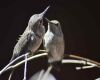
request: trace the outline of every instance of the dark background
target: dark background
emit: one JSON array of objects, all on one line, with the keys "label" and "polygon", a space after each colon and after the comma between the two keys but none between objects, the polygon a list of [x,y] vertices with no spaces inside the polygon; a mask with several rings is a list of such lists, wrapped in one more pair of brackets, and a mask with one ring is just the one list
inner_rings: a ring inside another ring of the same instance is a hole
[{"label": "dark background", "polygon": [[[99,28],[100,12],[99,13],[100,8],[99,1],[92,1],[86,0],[82,1],[78,0],[1,0],[0,3],[0,69],[2,69],[9,61],[12,55],[14,45],[15,45],[20,35],[22,34],[26,27],[29,19],[33,14],[42,12],[50,3],[51,6],[49,10],[46,15],[50,20],[52,19],[56,19],[60,21],[65,38],[65,46],[66,44],[65,53],[67,54],[71,53],[77,55],[85,57],[98,61],[100,61],[99,55],[100,57],[100,51],[99,47],[100,43],[100,32]],[[59,72],[51,71],[54,73],[58,80],[93,80],[98,77],[100,77],[100,69],[95,68],[86,70],[77,71],[74,69],[75,65],[63,65],[61,69],[63,71]],[[29,70],[28,74],[28,78],[36,71],[43,68],[47,67],[47,65],[44,65],[47,63],[47,59],[43,58],[39,59],[41,60],[37,60],[29,63],[31,66],[28,66]],[[20,69],[17,69],[14,76],[12,80],[22,80],[23,76],[23,69],[21,66]],[[9,71],[1,75],[0,78],[0,80],[7,80],[8,74],[11,71]]]}]

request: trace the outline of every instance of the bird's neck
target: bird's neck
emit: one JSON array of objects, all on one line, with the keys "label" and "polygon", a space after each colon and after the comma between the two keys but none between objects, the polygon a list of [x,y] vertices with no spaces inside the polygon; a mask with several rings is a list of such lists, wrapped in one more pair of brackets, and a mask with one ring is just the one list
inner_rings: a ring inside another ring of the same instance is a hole
[{"label": "bird's neck", "polygon": [[49,25],[48,26],[48,31],[51,31],[51,29]]},{"label": "bird's neck", "polygon": [[45,30],[43,26],[44,25],[39,25],[41,26],[36,27],[36,29],[32,30],[36,35],[37,36],[41,38],[41,36],[42,38],[45,32]]}]

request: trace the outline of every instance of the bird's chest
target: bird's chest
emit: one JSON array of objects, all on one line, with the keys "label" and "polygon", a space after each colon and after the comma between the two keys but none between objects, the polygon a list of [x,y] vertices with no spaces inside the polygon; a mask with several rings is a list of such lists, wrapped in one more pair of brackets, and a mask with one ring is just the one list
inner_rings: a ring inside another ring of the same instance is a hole
[{"label": "bird's chest", "polygon": [[44,37],[44,47],[48,48],[53,47],[56,45],[61,44],[61,43],[63,40],[63,36],[57,35],[51,32],[47,32]]},{"label": "bird's chest", "polygon": [[[32,50],[32,52],[35,52],[40,46],[42,42],[42,39],[37,37],[36,38],[34,38],[34,41],[31,41],[31,48],[33,48],[31,49]],[[32,37],[31,37],[32,38]],[[31,39],[32,40],[32,39]]]},{"label": "bird's chest", "polygon": [[43,37],[45,33],[45,29],[44,26],[42,26],[38,28],[35,32],[36,34],[42,38]]},{"label": "bird's chest", "polygon": [[47,32],[44,36],[45,46],[46,46],[50,44],[51,44],[55,37],[55,35],[51,32]]}]

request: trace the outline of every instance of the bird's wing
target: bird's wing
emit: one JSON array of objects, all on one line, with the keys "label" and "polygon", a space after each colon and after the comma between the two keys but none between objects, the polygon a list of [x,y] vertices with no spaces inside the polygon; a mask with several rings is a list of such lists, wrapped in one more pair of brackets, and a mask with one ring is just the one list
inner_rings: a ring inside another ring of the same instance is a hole
[{"label": "bird's wing", "polygon": [[28,49],[28,48],[30,45],[31,40],[34,40],[34,36],[33,38],[34,33],[29,32],[21,36],[14,48],[13,52],[13,56],[12,56],[11,60],[15,59],[16,57],[22,53],[25,53]]},{"label": "bird's wing", "polygon": [[51,54],[54,55],[57,60],[59,60],[63,58],[64,52],[64,46],[65,48],[64,43],[64,39],[59,37],[56,41],[56,38],[53,44],[55,45],[53,46],[54,48],[55,53],[54,51],[55,54]]}]

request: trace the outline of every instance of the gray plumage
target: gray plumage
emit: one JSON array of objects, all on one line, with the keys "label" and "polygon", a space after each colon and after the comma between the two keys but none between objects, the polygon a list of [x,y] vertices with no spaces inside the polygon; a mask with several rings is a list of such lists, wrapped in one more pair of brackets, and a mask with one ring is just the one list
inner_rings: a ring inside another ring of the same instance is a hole
[{"label": "gray plumage", "polygon": [[48,29],[44,36],[44,48],[45,46],[47,53],[48,51],[48,62],[51,63],[57,62],[62,60],[63,59],[64,51],[64,40],[63,33],[61,29],[61,26],[59,22],[60,21],[54,20],[49,21],[47,18],[48,24]]},{"label": "gray plumage", "polygon": [[[13,50],[13,54],[11,60],[9,61],[11,61],[17,57],[21,54],[24,54],[28,52],[34,53],[40,46],[42,42],[43,37],[45,33],[45,29],[43,25],[43,18],[49,7],[49,5],[42,13],[38,14],[34,14],[29,20],[28,25],[24,32],[19,39]],[[14,69],[13,69],[8,79],[9,80],[11,80],[12,75],[14,71]]]},{"label": "gray plumage", "polygon": [[43,17],[47,10],[48,10],[49,6],[41,13],[39,14],[34,14],[29,20],[28,25],[23,34],[22,34],[14,48],[13,53],[13,55],[10,61],[11,61],[21,54],[22,53],[27,53],[25,52],[29,51],[33,53],[38,49],[42,42],[42,39],[45,33],[45,29],[43,25]]}]

